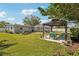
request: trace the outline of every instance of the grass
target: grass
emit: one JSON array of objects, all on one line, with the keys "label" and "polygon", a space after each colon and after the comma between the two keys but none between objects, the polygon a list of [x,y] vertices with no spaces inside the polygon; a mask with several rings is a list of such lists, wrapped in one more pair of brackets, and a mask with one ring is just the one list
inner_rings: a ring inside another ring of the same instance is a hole
[{"label": "grass", "polygon": [[46,56],[59,55],[68,55],[65,47],[57,43],[53,42],[51,42],[40,39],[41,33],[39,33],[35,32],[37,33],[32,33],[27,35],[17,34],[12,34],[4,33],[0,33],[0,42],[2,40],[6,40],[5,44],[6,43],[7,44],[11,44],[16,43],[16,44],[11,46],[7,48],[2,50],[3,52],[7,52],[2,55],[16,56]]}]

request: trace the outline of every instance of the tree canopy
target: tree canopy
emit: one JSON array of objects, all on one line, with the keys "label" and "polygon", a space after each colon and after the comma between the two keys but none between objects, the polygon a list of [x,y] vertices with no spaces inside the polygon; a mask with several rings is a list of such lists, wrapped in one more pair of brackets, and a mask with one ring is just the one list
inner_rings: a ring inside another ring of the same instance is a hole
[{"label": "tree canopy", "polygon": [[49,5],[48,8],[45,9],[45,8],[40,7],[38,8],[40,12],[43,16],[48,16],[51,20],[53,18],[62,19],[71,20],[75,20],[79,21],[79,4],[75,3],[53,3]]},{"label": "tree canopy", "polygon": [[5,21],[1,21],[0,24],[0,28],[3,28],[6,24],[10,24],[9,23]]},{"label": "tree canopy", "polygon": [[34,26],[40,23],[41,22],[39,17],[31,15],[25,17],[23,22],[25,26],[26,25],[28,24]]}]

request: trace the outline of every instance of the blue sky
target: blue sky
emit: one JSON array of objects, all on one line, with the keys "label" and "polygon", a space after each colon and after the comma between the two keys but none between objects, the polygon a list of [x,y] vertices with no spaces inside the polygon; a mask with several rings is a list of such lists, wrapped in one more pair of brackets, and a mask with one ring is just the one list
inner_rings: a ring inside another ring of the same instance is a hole
[{"label": "blue sky", "polygon": [[0,21],[6,21],[12,23],[22,24],[24,17],[28,15],[34,15],[40,17],[42,22],[44,22],[48,21],[48,17],[44,16],[42,16],[38,10],[38,6],[39,7],[47,8],[49,4],[45,3],[28,3],[24,4],[23,2],[23,4],[19,3],[5,3],[3,4],[4,3],[0,4]]}]

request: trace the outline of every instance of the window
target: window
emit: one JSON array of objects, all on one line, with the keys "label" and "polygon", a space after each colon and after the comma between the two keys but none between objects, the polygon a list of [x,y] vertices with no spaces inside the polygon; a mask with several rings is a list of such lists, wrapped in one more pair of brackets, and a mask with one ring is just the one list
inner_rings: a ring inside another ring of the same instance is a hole
[{"label": "window", "polygon": [[21,26],[20,30],[24,29],[22,28]]},{"label": "window", "polygon": [[12,27],[11,28],[12,30]]}]

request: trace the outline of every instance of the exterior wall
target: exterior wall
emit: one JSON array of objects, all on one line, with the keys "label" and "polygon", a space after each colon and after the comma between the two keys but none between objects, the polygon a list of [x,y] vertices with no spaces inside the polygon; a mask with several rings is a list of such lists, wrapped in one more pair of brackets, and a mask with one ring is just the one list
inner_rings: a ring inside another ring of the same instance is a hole
[{"label": "exterior wall", "polygon": [[24,27],[20,26],[16,26],[18,27],[15,27],[15,32],[18,33],[30,32],[32,31],[31,27],[22,26]]},{"label": "exterior wall", "polygon": [[8,30],[14,33],[18,33],[31,32],[32,30],[32,26],[19,25],[14,26],[9,24],[10,25],[6,25],[5,28],[5,30]]},{"label": "exterior wall", "polygon": [[34,31],[41,31],[39,32],[43,31],[43,28],[42,27],[34,27]]},{"label": "exterior wall", "polygon": [[5,28],[0,28],[0,32],[4,32],[5,30]]},{"label": "exterior wall", "polygon": [[[56,28],[52,29],[52,31],[63,32],[65,32],[65,28]],[[67,32],[70,33],[70,29],[68,27]]]},{"label": "exterior wall", "polygon": [[[34,27],[34,31],[35,31],[39,32],[40,30],[40,32],[43,31],[43,25],[41,26],[36,26]],[[51,30],[49,26],[44,26],[44,30],[46,31],[50,31]]]},{"label": "exterior wall", "polygon": [[[12,31],[14,33],[19,33],[30,32],[34,31],[38,32],[42,32],[43,30],[43,25],[38,25],[33,27],[31,26],[17,25],[19,26],[7,25],[6,24],[5,29],[3,28],[0,29],[0,32],[7,30]],[[63,28],[52,28],[52,31],[56,31],[65,32],[65,29]],[[51,27],[49,26],[44,26],[44,31],[50,32],[51,31]],[[68,28],[68,32],[71,32],[69,30]]]},{"label": "exterior wall", "polygon": [[46,31],[51,31],[51,27],[49,26],[45,26],[44,29]]},{"label": "exterior wall", "polygon": [[[57,27],[54,28],[53,26],[52,31],[63,32],[65,32],[65,28],[55,28]],[[43,26],[35,26],[34,29],[35,31],[39,32],[43,31]],[[49,26],[44,26],[44,31],[51,31],[51,27]],[[68,28],[67,30],[69,34],[70,30],[70,29]]]},{"label": "exterior wall", "polygon": [[15,29],[13,25],[5,25],[5,30],[8,30],[14,33],[15,31]]}]

